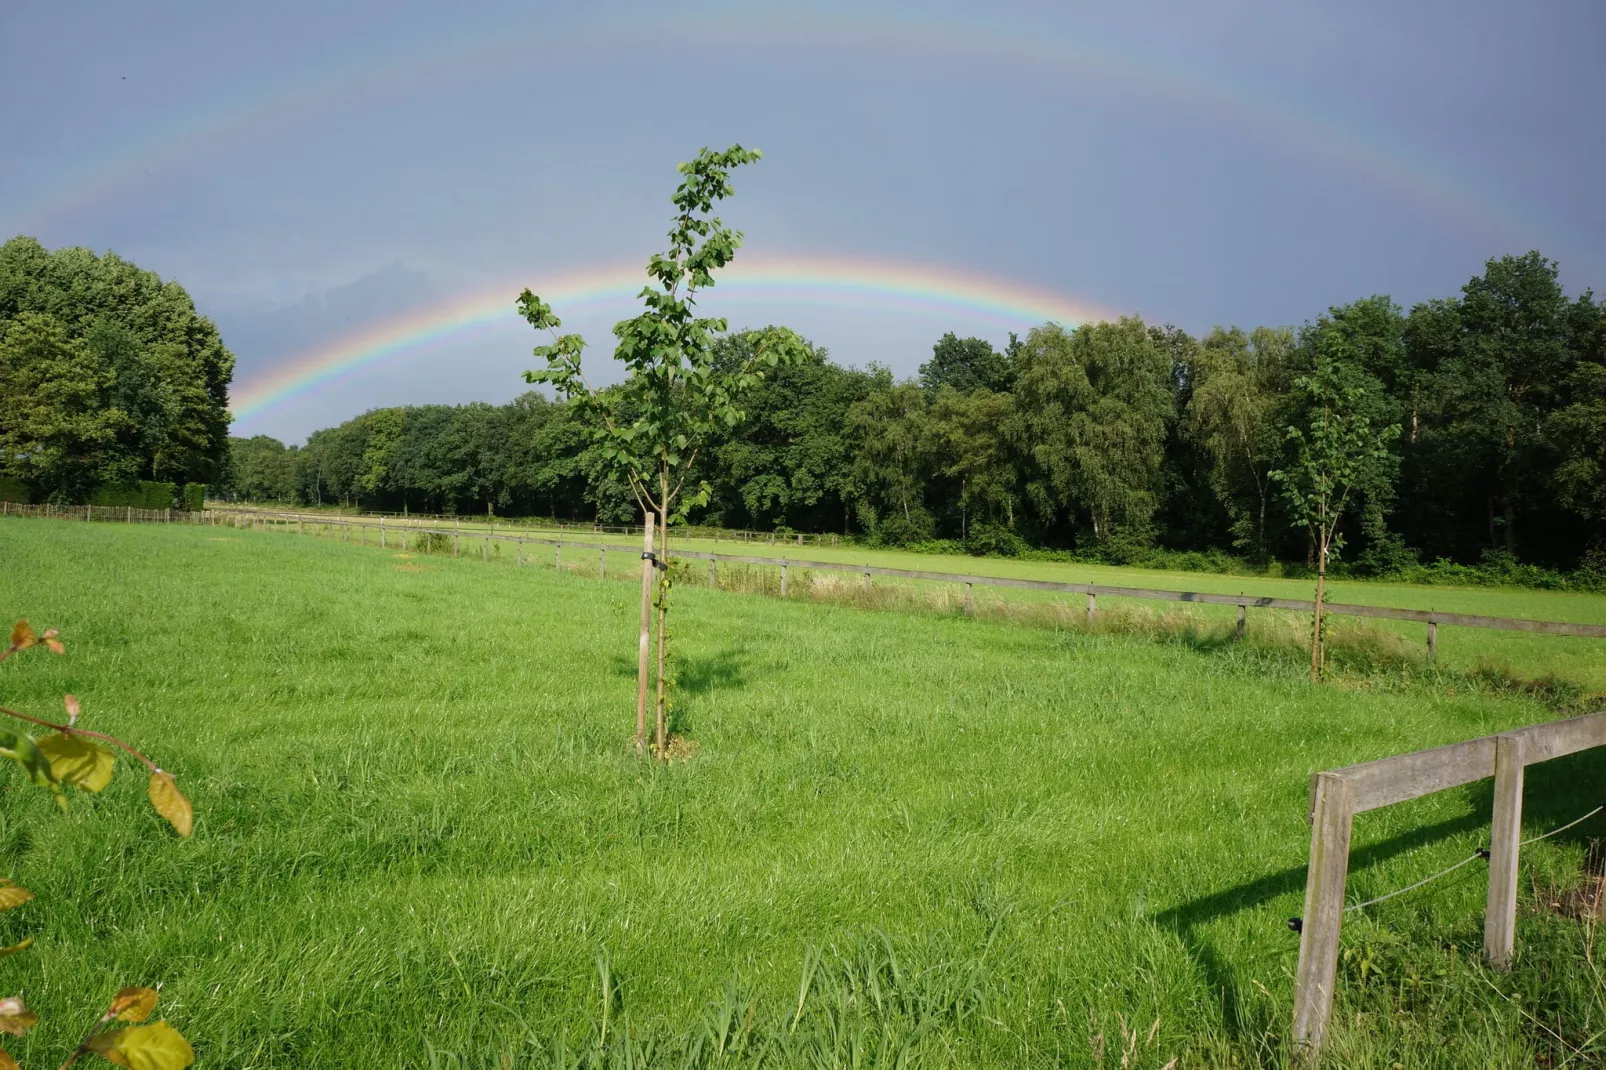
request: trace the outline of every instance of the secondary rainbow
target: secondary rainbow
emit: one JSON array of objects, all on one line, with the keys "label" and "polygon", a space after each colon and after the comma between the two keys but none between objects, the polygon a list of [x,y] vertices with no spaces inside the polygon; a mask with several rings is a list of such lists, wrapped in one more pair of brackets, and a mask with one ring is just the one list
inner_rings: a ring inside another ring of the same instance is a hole
[{"label": "secondary rainbow", "polygon": [[[717,288],[700,296],[699,310],[712,316],[750,304],[856,306],[944,313],[968,323],[1020,330],[1051,320],[1069,325],[1114,317],[1111,311],[1048,289],[1009,280],[885,260],[792,257],[783,259],[740,259],[719,277]],[[365,328],[297,356],[268,373],[238,386],[231,411],[236,422],[251,419],[277,406],[308,395],[365,369],[480,332],[520,328],[514,300],[525,285],[535,290],[565,319],[618,306],[621,318],[635,308],[634,296],[648,281],[640,262],[552,275],[547,280],[513,280],[455,297],[398,319]],[[607,338],[591,338],[605,355]]]},{"label": "secondary rainbow", "polygon": [[340,64],[318,73],[297,70],[278,83],[231,97],[217,96],[159,127],[133,131],[127,141],[39,184],[30,199],[0,208],[12,228],[37,228],[64,214],[84,211],[158,172],[176,169],[187,158],[229,142],[264,137],[274,124],[304,122],[327,111],[331,102],[413,85],[428,77],[454,77],[510,59],[525,63],[544,49],[647,42],[658,48],[709,47],[711,41],[760,50],[780,42],[822,48],[963,57],[1017,67],[1021,65],[1167,102],[1262,134],[1272,141],[1405,192],[1424,207],[1510,240],[1556,235],[1512,204],[1499,202],[1469,184],[1464,170],[1448,161],[1420,158],[1420,146],[1385,143],[1377,130],[1359,127],[1218,71],[1194,69],[1131,45],[1053,29],[1038,20],[1020,24],[991,12],[969,17],[923,9],[912,13],[874,12],[858,7],[803,12],[722,11],[718,18],[692,19],[680,13],[653,18],[582,17],[521,28],[499,24],[493,34],[478,32],[432,40],[427,51],[344,53]]}]

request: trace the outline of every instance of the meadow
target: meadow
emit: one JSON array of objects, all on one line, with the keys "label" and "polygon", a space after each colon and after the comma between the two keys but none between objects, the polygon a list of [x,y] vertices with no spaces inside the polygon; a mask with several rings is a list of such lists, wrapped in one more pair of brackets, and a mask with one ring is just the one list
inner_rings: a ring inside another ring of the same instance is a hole
[{"label": "meadow", "polygon": [[[175,773],[198,809],[194,838],[179,841],[151,814],[132,770],[60,815],[41,791],[5,792],[0,859],[39,898],[0,917],[0,939],[37,934],[32,950],[0,960],[0,991],[23,993],[44,1024],[10,1048],[26,1066],[71,1047],[97,1006],[123,984],[162,984],[164,1011],[194,1043],[201,1065],[359,1067],[678,1065],[1155,1067],[1283,1065],[1297,940],[1285,923],[1302,908],[1310,772],[1590,710],[1601,643],[1488,635],[1578,648],[1556,657],[1548,684],[1447,659],[1434,668],[1358,653],[1312,685],[1297,645],[1262,635],[1237,644],[1185,629],[1079,629],[1066,620],[918,612],[682,586],[675,591],[675,728],[689,757],[669,764],[637,761],[630,749],[639,586],[576,573],[225,528],[13,520],[0,520],[0,607],[64,634],[67,657],[19,656],[0,669],[5,705],[44,716],[74,692],[89,726],[123,735]],[[1349,918],[1329,1060],[1336,1067],[1587,1066],[1606,1058],[1606,995],[1594,959],[1594,913],[1577,893],[1600,817],[1525,850],[1517,961],[1510,975],[1479,966],[1484,885],[1478,867]],[[1350,888],[1357,899],[1406,885],[1487,842],[1488,782],[1358,818]],[[1606,755],[1586,754],[1530,769],[1525,817],[1534,834],[1566,823],[1601,801]],[[1464,611],[1606,622],[1606,599],[1528,592],[1434,590],[1479,605]],[[1238,577],[1187,577],[1193,589],[1241,590]]]}]

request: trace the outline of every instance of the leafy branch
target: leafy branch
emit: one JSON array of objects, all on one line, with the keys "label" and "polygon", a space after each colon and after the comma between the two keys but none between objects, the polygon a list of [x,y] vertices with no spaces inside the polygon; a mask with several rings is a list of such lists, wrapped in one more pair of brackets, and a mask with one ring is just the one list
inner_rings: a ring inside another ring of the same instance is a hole
[{"label": "leafy branch", "polygon": [[651,563],[661,571],[656,600],[658,639],[656,744],[660,756],[666,751],[665,623],[669,605],[669,526],[708,502],[713,489],[703,480],[693,493],[686,489],[709,438],[738,425],[746,416],[738,404],[742,395],[762,381],[766,370],[804,360],[807,345],[788,328],[771,327],[757,333],[751,354],[737,369],[720,368],[714,349],[715,338],[729,330],[726,319],[696,315],[697,295],[714,285],[714,273],[732,261],[744,237],[713,214],[716,203],[734,194],[730,171],[758,160],[762,154],[735,144],[722,152],[703,148],[693,160],[677,167],[682,179],[671,199],[675,208],[666,251],[652,254],[646,268],[650,281],[638,294],[645,308],[638,316],[614,324],[615,356],[628,372],[621,385],[604,389],[594,388],[582,370],[585,341],[578,333],[558,333],[563,323],[549,304],[526,288],[516,302],[522,317],[552,340],[532,350],[546,367],[524,372],[526,382],[550,384],[588,427],[604,463],[625,479],[644,514],[656,516],[658,544]]},{"label": "leafy branch", "polygon": [[[193,830],[193,808],[171,775],[138,750],[115,736],[77,727],[82,704],[70,693],[62,699],[68,717],[65,725],[0,706],[0,714],[51,731],[37,738],[0,727],[0,756],[16,761],[34,784],[52,791],[59,805],[66,807],[68,787],[97,794],[111,782],[116,763],[115,752],[100,744],[109,743],[137,759],[151,771],[147,794],[155,810],[186,838]],[[108,1029],[113,1023],[144,1023],[154,1009],[158,998],[154,989],[128,986],[120,991],[59,1069],[66,1070],[88,1053],[132,1070],[182,1070],[194,1062],[194,1052],[180,1032],[164,1021]],[[0,652],[0,662],[29,649],[41,648],[60,656],[66,649],[55,628],[38,635],[26,620],[18,620],[11,630],[9,645]],[[20,996],[0,1000],[0,1031],[20,1038],[39,1022],[38,1016],[27,1008]],[[0,878],[0,910],[11,910],[33,900],[33,892]],[[0,951],[2,957],[23,951],[34,943],[31,936]],[[17,1070],[18,1065],[11,1055],[0,1048],[0,1070]]]}]

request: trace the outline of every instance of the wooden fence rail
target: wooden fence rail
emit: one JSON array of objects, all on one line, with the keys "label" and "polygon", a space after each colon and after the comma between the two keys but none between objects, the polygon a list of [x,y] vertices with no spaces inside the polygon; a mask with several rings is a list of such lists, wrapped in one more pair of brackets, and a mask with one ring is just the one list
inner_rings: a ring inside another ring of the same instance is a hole
[{"label": "wooden fence rail", "polygon": [[1496,969],[1508,968],[1514,946],[1518,860],[1521,841],[1524,767],[1606,744],[1606,711],[1546,724],[1313,774],[1309,815],[1312,837],[1294,997],[1293,1037],[1297,1043],[1313,1054],[1323,1041],[1332,1010],[1345,901],[1349,848],[1354,815],[1489,778],[1495,778],[1489,865],[1490,871],[1485,927],[1485,956]]}]

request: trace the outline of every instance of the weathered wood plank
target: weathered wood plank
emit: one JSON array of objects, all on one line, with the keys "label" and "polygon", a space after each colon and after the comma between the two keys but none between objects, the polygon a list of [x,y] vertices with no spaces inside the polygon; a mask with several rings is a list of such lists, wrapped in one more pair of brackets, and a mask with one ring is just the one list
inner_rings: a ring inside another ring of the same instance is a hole
[{"label": "weathered wood plank", "polygon": [[1353,783],[1354,812],[1363,812],[1487,778],[1494,773],[1494,737],[1482,737],[1473,740],[1352,765],[1331,771]]},{"label": "weathered wood plank", "polygon": [[1509,968],[1514,946],[1517,897],[1519,853],[1522,829],[1522,810],[1525,758],[1523,736],[1517,732],[1495,736],[1495,786],[1491,833],[1489,881],[1485,925],[1485,955],[1491,966],[1502,971]]},{"label": "weathered wood plank", "polygon": [[1329,1021],[1335,990],[1353,813],[1352,783],[1343,776],[1329,771],[1313,776],[1314,819],[1298,963],[1296,971],[1293,1035],[1295,1042],[1312,1052],[1319,1049]]},{"label": "weathered wood plank", "polygon": [[1560,757],[1597,746],[1606,746],[1606,710],[1562,721],[1532,726],[1518,730],[1514,734],[1522,737],[1526,764],[1532,764]]}]

